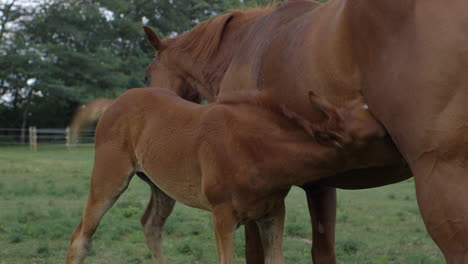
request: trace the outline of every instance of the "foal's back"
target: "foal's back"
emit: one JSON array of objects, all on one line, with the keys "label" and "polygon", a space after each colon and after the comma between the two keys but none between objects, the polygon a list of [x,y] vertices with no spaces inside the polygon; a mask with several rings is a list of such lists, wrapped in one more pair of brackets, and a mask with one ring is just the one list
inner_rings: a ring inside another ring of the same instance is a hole
[{"label": "foal's back", "polygon": [[[127,91],[116,99],[115,103],[109,107],[102,119],[98,125],[96,133],[96,146],[111,139],[116,144],[123,144],[119,147],[128,151],[138,151],[138,145],[143,139],[150,140],[148,143],[152,144],[159,142],[168,141],[167,144],[171,144],[169,138],[175,135],[174,132],[180,133],[187,132],[183,128],[188,128],[194,119],[195,112],[200,106],[180,98],[174,93],[166,89],[152,88],[135,88]],[[154,135],[146,134],[151,131],[158,131],[158,135]],[[179,137],[179,142],[182,138],[183,137]]]}]

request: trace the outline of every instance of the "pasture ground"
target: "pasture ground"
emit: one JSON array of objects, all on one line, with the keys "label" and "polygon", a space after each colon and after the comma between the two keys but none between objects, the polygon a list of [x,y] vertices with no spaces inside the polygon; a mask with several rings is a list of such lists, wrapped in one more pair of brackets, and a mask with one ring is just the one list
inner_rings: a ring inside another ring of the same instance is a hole
[{"label": "pasture ground", "polygon": [[[37,153],[29,152],[26,147],[0,147],[0,264],[63,263],[71,234],[80,220],[87,195],[93,160],[93,146],[76,148],[70,153],[60,146],[39,146]],[[352,264],[381,263],[444,263],[443,258],[427,233],[420,217],[415,199],[414,184],[412,179],[402,183],[376,189],[357,191],[339,191],[338,198],[337,233],[337,247],[338,263]],[[96,233],[92,249],[85,263],[133,263],[151,263],[151,258],[138,220],[145,209],[149,198],[149,187],[135,176],[129,187],[116,204],[106,215]],[[210,213],[177,204],[165,227],[164,248],[167,263],[215,263],[216,253]],[[305,197],[302,190],[294,187],[287,199],[287,213],[284,244],[286,263],[311,263],[310,244],[311,231]],[[243,227],[236,233],[236,263],[243,263]]]}]

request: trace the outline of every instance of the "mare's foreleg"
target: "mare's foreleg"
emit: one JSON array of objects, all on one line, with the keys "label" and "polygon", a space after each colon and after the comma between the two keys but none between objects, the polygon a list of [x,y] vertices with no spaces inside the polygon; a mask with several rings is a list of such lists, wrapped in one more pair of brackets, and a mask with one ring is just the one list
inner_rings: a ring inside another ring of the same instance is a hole
[{"label": "mare's foreleg", "polygon": [[336,211],[336,188],[318,186],[313,184],[307,184],[302,187],[306,193],[313,233],[312,240],[312,259],[314,264],[332,264],[336,263],[335,246],[335,233]]},{"label": "mare's foreleg", "polygon": [[284,201],[282,201],[274,208],[264,217],[256,221],[260,231],[261,241],[262,241],[266,264],[284,264],[284,259],[282,247],[282,243],[284,224],[285,210]]},{"label": "mare's foreleg", "polygon": [[86,207],[84,211],[84,215],[81,222],[72,234],[71,245],[68,252],[66,264],[77,264],[82,263],[91,247],[91,239],[101,219],[108,209],[110,209],[121,194],[127,187],[133,173],[131,164],[124,153],[120,154],[113,149],[106,151],[101,150],[96,152],[96,157],[92,175],[90,189]]},{"label": "mare's foreleg", "polygon": [[152,255],[153,261],[156,264],[164,264],[164,259],[162,253],[162,237],[163,227],[167,218],[173,210],[175,204],[175,200],[171,198],[164,193],[145,176],[139,174],[139,176],[149,184],[151,188],[151,197],[147,208],[141,219],[141,223],[143,227],[145,238]]},{"label": "mare's foreleg", "polygon": [[438,158],[435,152],[433,156],[417,161],[413,168],[418,202],[423,219],[428,231],[435,242],[441,250],[448,264],[468,264],[468,208],[467,204],[468,198],[468,175],[467,156],[463,157],[459,157],[459,160],[446,161]]}]

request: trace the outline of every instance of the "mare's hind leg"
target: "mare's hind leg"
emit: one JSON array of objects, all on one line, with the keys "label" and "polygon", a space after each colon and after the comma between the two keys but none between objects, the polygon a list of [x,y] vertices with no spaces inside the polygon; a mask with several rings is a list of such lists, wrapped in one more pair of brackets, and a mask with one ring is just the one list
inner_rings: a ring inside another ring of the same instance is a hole
[{"label": "mare's hind leg", "polygon": [[249,222],[244,225],[245,227],[245,256],[247,264],[260,264],[264,263],[264,256],[262,244],[258,227],[255,222]]},{"label": "mare's hind leg", "polygon": [[264,217],[256,221],[257,225],[258,225],[262,242],[264,251],[265,261],[266,264],[283,264],[284,260],[282,247],[282,243],[284,224],[285,210],[284,201],[282,201],[274,208]]},{"label": "mare's hind leg", "polygon": [[141,223],[143,227],[146,241],[152,255],[153,260],[155,264],[164,264],[164,259],[162,253],[162,232],[165,221],[172,211],[175,204],[175,200],[171,198],[164,193],[145,176],[138,175],[149,184],[151,188],[151,197],[147,208],[141,219]]},{"label": "mare's hind leg", "polygon": [[91,239],[101,219],[106,212],[115,202],[120,195],[127,187],[131,177],[133,174],[132,167],[130,162],[125,154],[120,154],[113,150],[104,152],[101,147],[101,151],[97,151],[91,181],[90,190],[83,218],[81,222],[72,234],[71,244],[67,256],[67,264],[77,264],[82,263],[91,246]]},{"label": "mare's hind leg", "polygon": [[335,246],[335,233],[336,211],[336,189],[334,188],[318,186],[313,184],[307,184],[302,187],[306,193],[313,233],[312,242],[312,258],[314,264],[332,264],[336,263]]}]

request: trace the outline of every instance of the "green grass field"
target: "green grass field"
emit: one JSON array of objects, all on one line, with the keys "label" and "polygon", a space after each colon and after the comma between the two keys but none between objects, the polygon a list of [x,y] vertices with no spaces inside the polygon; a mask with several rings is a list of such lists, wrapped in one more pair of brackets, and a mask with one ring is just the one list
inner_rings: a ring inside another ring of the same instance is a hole
[{"label": "green grass field", "polygon": [[[69,152],[58,146],[40,146],[37,153],[29,152],[26,147],[0,147],[0,264],[64,263],[71,233],[80,220],[87,195],[93,158],[92,146],[79,148]],[[443,258],[427,233],[420,217],[415,198],[413,179],[402,183],[376,189],[360,191],[339,191],[338,197],[337,236],[337,249],[338,263],[444,263]],[[135,176],[127,190],[112,209],[106,214],[95,236],[92,249],[85,263],[151,263],[151,258],[138,220],[145,209],[149,196],[149,187]],[[167,263],[215,263],[216,253],[210,213],[177,204],[165,227],[164,248]],[[311,231],[304,192],[294,187],[287,199],[287,213],[284,244],[286,263],[311,263],[310,250]],[[243,256],[244,244],[243,227],[236,233],[236,263],[244,263]]]}]

